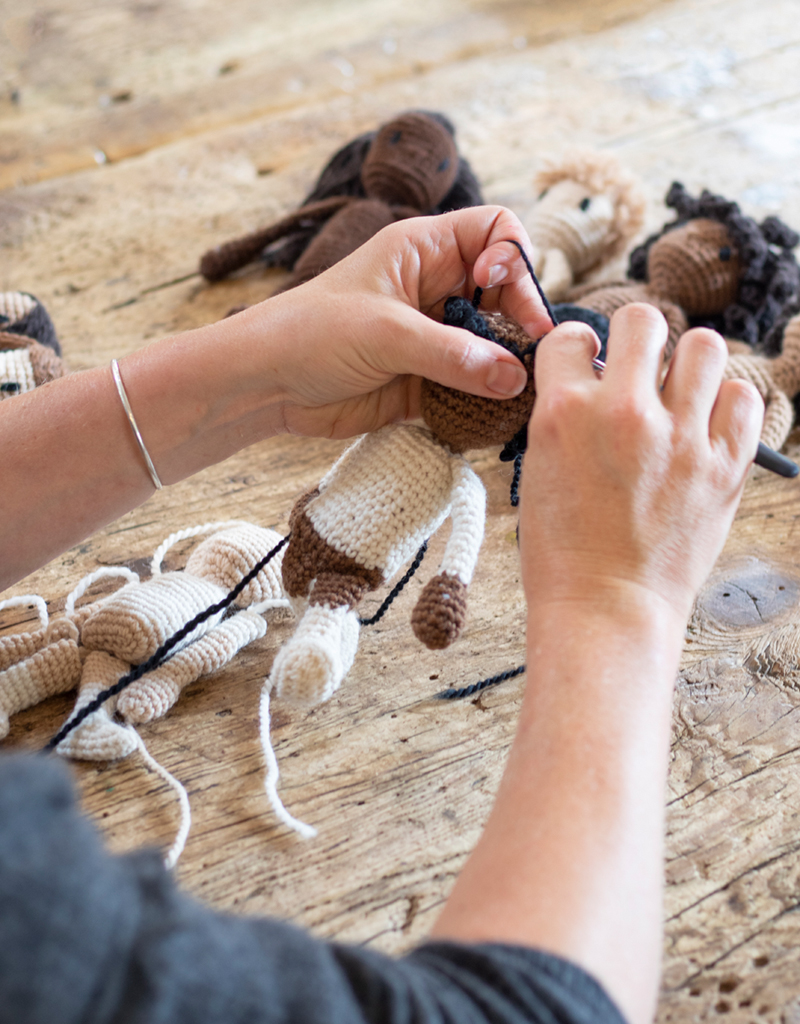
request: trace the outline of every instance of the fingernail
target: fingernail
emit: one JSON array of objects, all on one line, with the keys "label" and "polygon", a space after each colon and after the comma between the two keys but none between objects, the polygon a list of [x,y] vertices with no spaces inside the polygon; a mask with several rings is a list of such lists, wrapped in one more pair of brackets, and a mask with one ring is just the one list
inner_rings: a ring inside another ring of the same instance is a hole
[{"label": "fingernail", "polygon": [[527,383],[527,372],[521,365],[499,361],[494,363],[487,376],[487,387],[496,394],[503,397],[512,397],[520,393]]},{"label": "fingernail", "polygon": [[500,284],[508,277],[508,269],[506,265],[501,264],[491,266],[489,273],[488,287],[492,287]]}]

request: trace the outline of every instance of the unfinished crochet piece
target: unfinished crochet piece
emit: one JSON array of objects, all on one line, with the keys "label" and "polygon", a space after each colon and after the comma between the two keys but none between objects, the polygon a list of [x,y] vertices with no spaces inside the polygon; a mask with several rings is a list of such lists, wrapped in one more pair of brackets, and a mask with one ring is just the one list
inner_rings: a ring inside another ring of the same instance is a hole
[{"label": "unfinished crochet piece", "polygon": [[463,324],[465,318],[478,321],[483,335],[522,355],[530,377],[520,397],[504,401],[479,398],[424,380],[420,408],[426,426],[392,425],[362,437],[344,453],[318,486],[298,501],[290,517],[291,535],[283,562],[283,585],[300,618],[296,631],[276,656],[266,688],[274,694],[306,705],[326,700],[336,691],[353,662],[358,644],[359,621],[356,609],[364,595],[390,580],[449,516],[453,527],[438,574],[426,584],[411,617],[415,636],[431,649],[447,648],[459,635],[465,622],[468,587],[476,565],[484,530],[485,490],[462,454],[469,449],[508,443],[528,421],[535,397],[530,339],[514,321],[497,314],[477,314],[467,300],[453,298],[446,303],[446,322]]},{"label": "unfinished crochet piece", "polygon": [[32,295],[22,292],[0,292],[0,401],[31,390],[40,385],[64,375],[66,370],[61,357],[61,349],[52,322],[43,305]]},{"label": "unfinished crochet piece", "polygon": [[[220,600],[281,537],[273,531],[244,522],[210,524],[172,535],[155,553],[150,580],[131,583],[90,610],[81,627],[80,640],[83,649],[108,656],[93,674],[82,679],[76,711],[101,691],[152,656],[165,640],[201,611]],[[270,565],[263,570],[237,600],[238,611],[224,620],[221,613],[211,616],[188,636],[169,659],[156,670],[131,684],[116,699],[116,715],[127,725],[140,725],[161,717],[174,705],[183,689],[193,681],[226,665],[243,647],[266,634],[266,623],[259,611],[284,605],[278,566]],[[126,745],[121,726],[111,718],[105,705],[93,713],[60,744],[57,752],[81,759],[107,759],[114,744]],[[213,533],[194,550],[183,571],[161,573],[164,555],[176,542],[204,532]]]},{"label": "unfinished crochet piece", "polygon": [[645,206],[644,195],[636,179],[610,154],[581,150],[569,154],[563,160],[550,162],[535,176],[534,185],[540,194],[537,202],[523,221],[533,244],[532,263],[545,293],[552,302],[561,302],[572,287],[585,281],[588,276],[599,271],[622,252],[643,225]]},{"label": "unfinished crochet piece", "polygon": [[310,195],[296,212],[263,229],[210,250],[201,259],[200,272],[208,281],[217,281],[258,258],[269,266],[282,266],[294,272],[278,291],[284,291],[312,278],[345,257],[390,223],[409,217],[443,212],[483,203],[479,186],[467,162],[457,154],[453,125],[442,114],[412,110],[398,116],[377,130],[358,137],[333,155]]}]

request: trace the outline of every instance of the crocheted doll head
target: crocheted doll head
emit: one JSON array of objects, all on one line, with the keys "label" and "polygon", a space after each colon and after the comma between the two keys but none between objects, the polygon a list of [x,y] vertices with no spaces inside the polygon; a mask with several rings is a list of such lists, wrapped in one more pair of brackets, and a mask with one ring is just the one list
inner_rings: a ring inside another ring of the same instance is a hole
[{"label": "crocheted doll head", "polygon": [[65,374],[66,370],[61,359],[61,349],[51,320],[44,307],[34,296],[21,292],[0,293],[0,401],[28,391],[40,385]]},{"label": "crocheted doll head", "polygon": [[[542,264],[538,267],[544,291],[557,302],[570,286],[579,283],[586,275],[622,252],[629,241],[640,229],[644,221],[645,199],[638,181],[610,154],[582,150],[574,151],[561,160],[549,162],[535,177],[534,185],[541,195],[524,223]],[[554,280],[554,267],[548,267],[547,253],[561,253],[564,281]]]},{"label": "crocheted doll head", "polygon": [[529,421],[535,399],[534,360],[532,341],[517,322],[499,313],[479,313],[467,299],[451,298],[445,303],[445,323],[462,327],[496,342],[517,355],[528,370],[528,382],[523,391],[515,398],[503,400],[479,397],[424,379],[421,386],[421,415],[437,440],[456,453],[462,453],[470,449],[508,443]]},{"label": "crocheted doll head", "polygon": [[454,183],[458,170],[458,155],[452,131],[435,118],[420,112],[407,112],[385,124],[377,133],[364,159],[361,176],[366,197],[380,200],[390,205],[406,205],[422,211],[433,209],[444,199]]},{"label": "crocheted doll head", "polygon": [[736,203],[704,190],[697,200],[689,195],[681,184],[676,182],[670,188],[665,203],[676,210],[678,216],[631,253],[629,273],[632,278],[648,282],[652,291],[676,303],[696,322],[708,324],[751,345],[757,345],[775,324],[783,308],[800,294],[800,272],[792,250],[800,240],[800,236],[776,217],[768,217],[760,225],[742,213]]}]

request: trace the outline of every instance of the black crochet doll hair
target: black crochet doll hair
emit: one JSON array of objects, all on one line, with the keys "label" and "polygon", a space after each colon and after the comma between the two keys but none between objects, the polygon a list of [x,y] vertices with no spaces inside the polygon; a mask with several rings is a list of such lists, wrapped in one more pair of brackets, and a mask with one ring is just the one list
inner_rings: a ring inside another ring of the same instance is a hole
[{"label": "black crochet doll hair", "polygon": [[723,333],[743,340],[767,354],[777,354],[783,333],[772,331],[785,307],[800,297],[800,270],[792,250],[800,240],[800,235],[775,216],[768,216],[760,225],[752,218],[742,213],[737,203],[705,190],[694,199],[679,182],[673,182],[665,200],[666,205],[676,211],[677,217],[631,252],[629,264],[629,277],[647,282],[648,253],[652,245],[666,233],[699,218],[715,220],[725,227],[736,250],[743,268],[735,301],[729,305],[714,323],[703,318],[702,325],[714,327]]}]

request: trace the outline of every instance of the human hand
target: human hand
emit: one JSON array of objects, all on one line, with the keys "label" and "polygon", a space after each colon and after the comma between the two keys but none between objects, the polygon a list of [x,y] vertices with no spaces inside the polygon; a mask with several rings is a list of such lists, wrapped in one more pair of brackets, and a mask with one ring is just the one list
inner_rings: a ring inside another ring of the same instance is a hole
[{"label": "human hand", "polygon": [[743,381],[722,381],[727,354],[723,339],[713,331],[697,328],[681,337],[662,391],[659,387],[661,355],[667,332],[665,320],[653,307],[637,303],[617,311],[611,321],[608,362],[601,380],[590,366],[597,349],[596,337],[585,325],[561,325],[543,340],[536,353],[537,400],[531,421],[522,480],[520,537],[524,583],[530,611],[561,602],[598,609],[619,607],[616,599],[664,602],[684,625],[694,598],[725,542],[758,441],[764,406],[753,386]]},{"label": "human hand", "polygon": [[507,398],[519,394],[526,382],[526,373],[516,358],[496,344],[438,322],[445,299],[455,294],[471,297],[477,284],[485,289],[481,307],[500,310],[518,320],[534,338],[552,326],[516,247],[503,241],[512,238],[529,245],[523,226],[509,210],[484,205],[440,216],[408,219],[385,229],[343,261],[310,282],[251,307],[224,323],[255,351],[263,350],[269,378],[281,394],[283,429],[296,434],[344,438],[418,415],[419,385],[422,377],[481,396]]}]

